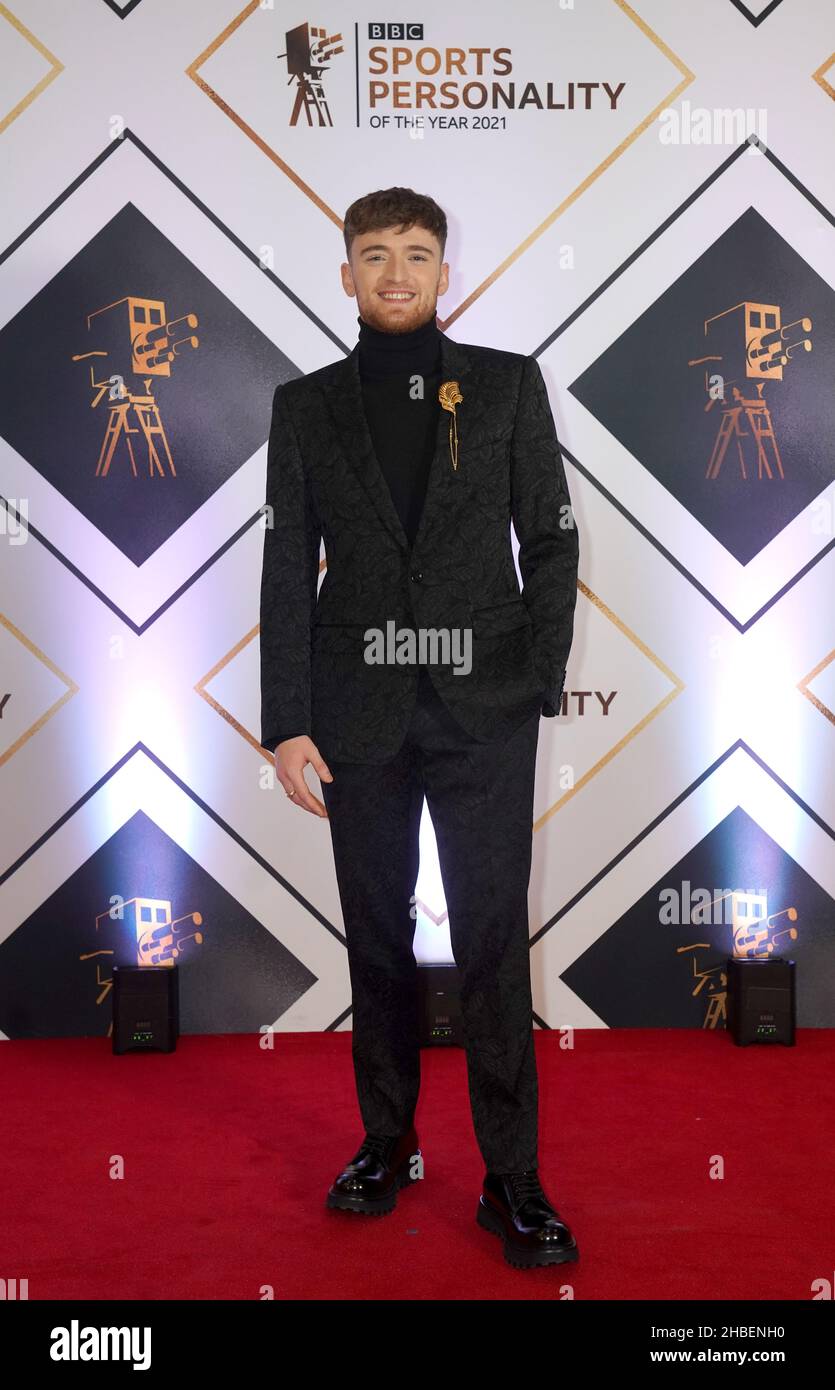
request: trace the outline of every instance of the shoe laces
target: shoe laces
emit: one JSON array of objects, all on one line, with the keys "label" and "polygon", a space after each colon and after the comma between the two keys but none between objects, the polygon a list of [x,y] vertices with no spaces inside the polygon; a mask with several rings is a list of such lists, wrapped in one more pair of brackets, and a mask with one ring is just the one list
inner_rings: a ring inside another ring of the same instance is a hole
[{"label": "shoe laces", "polygon": [[365,1150],[370,1151],[383,1158],[386,1158],[390,1149],[397,1141],[390,1136],[386,1136],[367,1134],[362,1146]]},{"label": "shoe laces", "polygon": [[547,1201],[539,1180],[538,1173],[535,1169],[507,1175],[515,1197],[520,1204],[530,1197],[538,1197]]}]

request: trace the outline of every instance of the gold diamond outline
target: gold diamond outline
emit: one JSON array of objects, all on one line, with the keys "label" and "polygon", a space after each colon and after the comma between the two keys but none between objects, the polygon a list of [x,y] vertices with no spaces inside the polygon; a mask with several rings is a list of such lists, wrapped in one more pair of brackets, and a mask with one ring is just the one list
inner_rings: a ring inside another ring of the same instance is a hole
[{"label": "gold diamond outline", "polygon": [[[209,682],[226,666],[252,641],[258,636],[260,629],[260,622],[248,632],[195,684],[194,689],[219,715],[257,751],[268,756],[272,763],[273,757],[258,741],[256,737],[231,714],[206,688]],[[439,927],[448,917],[447,908],[438,916],[435,912],[423,899],[416,897],[415,902],[434,925]],[[320,571],[326,566],[323,559],[320,563]]]},{"label": "gold diamond outline", "polygon": [[17,627],[4,614],[0,612],[0,623],[57,677],[69,687],[29,728],[25,730],[11,746],[0,754],[0,766],[4,765],[19,749],[35,735],[62,706],[78,692],[80,688],[75,681],[65,673]]},{"label": "gold diamond outline", "polygon": [[816,71],[812,74],[812,78],[831,99],[835,100],[835,87],[825,79],[824,74],[835,62],[835,52],[833,52]]},{"label": "gold diamond outline", "polygon": [[[260,744],[256,737],[219,702],[206,688],[210,681],[221,671],[252,641],[260,634],[260,621],[235,643],[233,647],[218,660],[206,674],[197,681],[194,687],[195,692],[202,698],[239,734],[256,750],[273,761],[273,755]],[[326,568],[326,557],[321,557],[319,564],[319,574]]]},{"label": "gold diamond outline", "polygon": [[533,824],[533,833],[537,832],[629,743],[641,732],[685,689],[685,684],[642,639],[625,624],[583,581],[578,579],[577,588],[586,598],[672,682],[674,688],[614,744],[611,749],[580,777],[571,788],[540,816]]},{"label": "gold diamond outline", "polygon": [[[583,774],[577,782],[533,823],[533,833],[537,831],[605,766],[685,689],[685,684],[647,644],[622,621],[583,581],[578,579],[577,588],[630,641],[654,664],[674,686],[663,699],[634,725],[602,758]],[[206,689],[208,683],[236,657],[260,633],[260,622],[242,636],[212,667],[194,686],[195,692],[202,698],[237,732],[257,751],[272,758],[248,729]],[[320,573],[326,564],[324,557],[320,562]]]},{"label": "gold diamond outline", "polygon": [[835,713],[808,689],[809,684],[835,659],[835,648],[823,658],[809,673],[798,682],[797,688],[826,719],[835,725]]},{"label": "gold diamond outline", "polygon": [[253,640],[258,636],[260,629],[260,622],[243,636],[194,686],[195,692],[202,698],[238,733],[253,747],[263,755],[269,751],[263,748],[253,734],[232,715],[205,687],[225,667]]},{"label": "gold diamond outline", "polygon": [[45,75],[4,117],[0,118],[0,135],[4,132],[22,113],[64,70],[64,64],[59,61],[23,23],[20,19],[9,10],[5,4],[0,3],[0,18],[4,19],[52,66],[52,70]]},{"label": "gold diamond outline", "polygon": [[[682,74],[678,84],[653,109],[577,187],[487,276],[485,280],[444,319],[438,318],[442,332],[458,318],[578,200],[582,195],[637,139],[663,110],[675,102],[695,79],[695,75],[634,10],[626,0],[611,0]],[[198,73],[199,69],[259,7],[259,0],[249,0],[245,7],[186,69],[185,73],[256,146],[342,231],[345,223],[266,142],[229,105]]]}]

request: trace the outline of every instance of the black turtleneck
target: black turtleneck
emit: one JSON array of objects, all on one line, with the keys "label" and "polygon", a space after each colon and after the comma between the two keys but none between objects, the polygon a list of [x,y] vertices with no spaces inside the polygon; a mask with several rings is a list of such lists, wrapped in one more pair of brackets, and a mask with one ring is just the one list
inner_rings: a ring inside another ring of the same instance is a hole
[{"label": "black turtleneck", "polygon": [[[358,356],[364,408],[377,459],[410,544],[414,544],[424,501],[434,449],[439,409],[438,390],[440,383],[440,333],[434,313],[426,323],[405,333],[387,333],[372,327],[359,316]],[[423,378],[423,395],[416,396],[413,388],[415,375]]]}]

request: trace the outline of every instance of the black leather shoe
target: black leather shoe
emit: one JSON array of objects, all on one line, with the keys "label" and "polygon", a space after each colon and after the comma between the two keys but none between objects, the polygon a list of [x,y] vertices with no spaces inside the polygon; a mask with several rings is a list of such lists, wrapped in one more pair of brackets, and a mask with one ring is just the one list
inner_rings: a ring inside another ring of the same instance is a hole
[{"label": "black leather shoe", "polygon": [[396,1206],[397,1190],[413,1181],[410,1170],[414,1156],[420,1153],[417,1134],[413,1126],[407,1134],[399,1137],[375,1136],[367,1133],[359,1150],[338,1176],[329,1190],[326,1201],[327,1207],[372,1214],[390,1213]]},{"label": "black leather shoe", "polygon": [[512,1265],[521,1268],[578,1260],[579,1254],[577,1244],[569,1228],[548,1200],[539,1182],[538,1173],[535,1169],[518,1173],[495,1175],[488,1171],[485,1176],[476,1218],[479,1225],[504,1239],[504,1259]]}]

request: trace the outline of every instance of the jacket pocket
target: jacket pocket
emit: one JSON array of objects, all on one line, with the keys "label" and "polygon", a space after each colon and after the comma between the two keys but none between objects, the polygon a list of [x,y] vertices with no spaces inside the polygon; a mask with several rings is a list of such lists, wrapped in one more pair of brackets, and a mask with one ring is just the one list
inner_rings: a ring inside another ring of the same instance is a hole
[{"label": "jacket pocket", "polygon": [[323,650],[348,653],[361,651],[364,646],[365,625],[343,622],[314,622],[311,632],[311,641],[314,652]]},{"label": "jacket pocket", "polygon": [[525,603],[521,596],[516,596],[491,605],[473,610],[473,627],[476,634],[490,635],[499,634],[526,626],[532,627],[532,619]]}]

